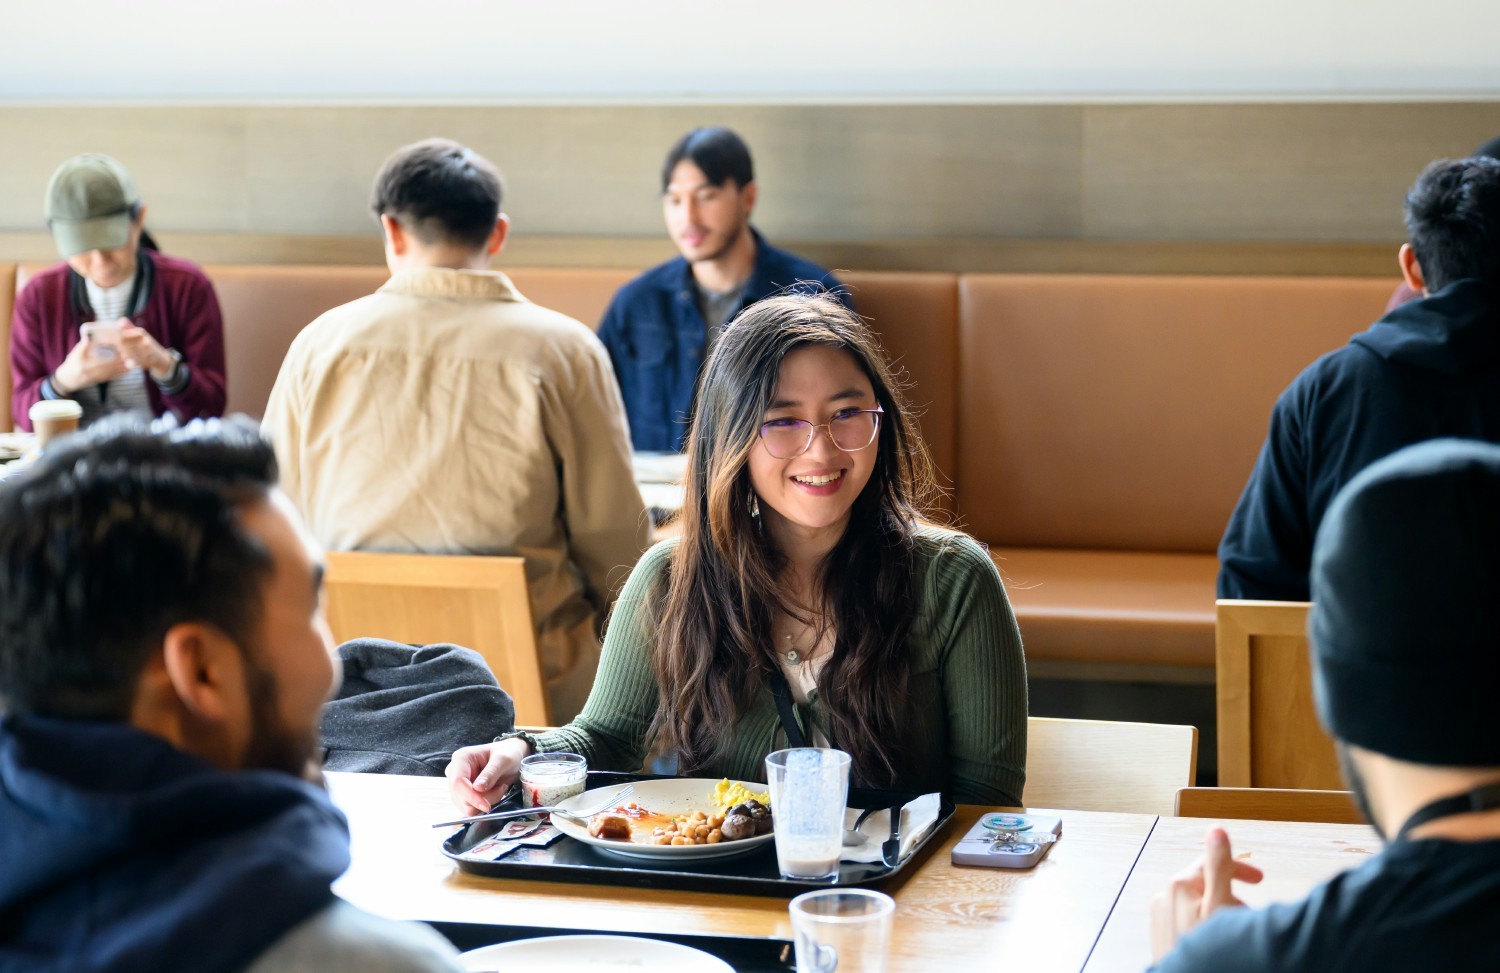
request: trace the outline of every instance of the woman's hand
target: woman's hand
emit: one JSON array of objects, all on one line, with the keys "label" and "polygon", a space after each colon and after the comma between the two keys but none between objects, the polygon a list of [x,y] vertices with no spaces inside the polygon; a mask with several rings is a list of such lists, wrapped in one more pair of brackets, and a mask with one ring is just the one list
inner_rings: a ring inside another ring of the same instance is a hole
[{"label": "woman's hand", "polygon": [[455,751],[444,773],[450,784],[450,796],[456,806],[466,814],[487,814],[503,796],[518,776],[520,761],[532,751],[525,740],[518,737],[498,742],[465,747]]}]

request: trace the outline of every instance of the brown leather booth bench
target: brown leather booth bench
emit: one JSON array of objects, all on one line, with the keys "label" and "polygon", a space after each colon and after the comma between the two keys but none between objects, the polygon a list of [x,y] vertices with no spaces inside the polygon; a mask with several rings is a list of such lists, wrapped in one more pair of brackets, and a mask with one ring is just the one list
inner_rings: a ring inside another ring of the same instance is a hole
[{"label": "brown leather booth bench", "polygon": [[[1383,279],[1036,275],[852,272],[840,274],[905,378],[935,460],[954,492],[957,523],[988,544],[1007,580],[1034,673],[1149,680],[1212,679],[1216,543],[1259,450],[1274,398],[1306,363],[1341,344],[1380,314],[1393,284]],[[379,267],[207,266],[225,314],[230,410],[260,415],[287,346],[303,326],[324,310],[373,291],[387,276]],[[615,289],[634,274],[626,270],[518,268],[508,271],[522,294],[594,326]],[[0,264],[0,327],[8,341],[12,273]],[[21,283],[37,268],[22,266],[14,275]]]},{"label": "brown leather booth bench", "polygon": [[1382,279],[1035,275],[973,275],[960,277],[957,500],[968,530],[988,543],[1008,582],[1034,671],[1046,673],[1056,663],[1090,668],[1097,677],[1139,678],[1143,667],[1188,667],[1200,679],[1212,679],[1217,543],[1259,452],[1275,397],[1308,362],[1340,345],[1380,315],[1394,284]]}]

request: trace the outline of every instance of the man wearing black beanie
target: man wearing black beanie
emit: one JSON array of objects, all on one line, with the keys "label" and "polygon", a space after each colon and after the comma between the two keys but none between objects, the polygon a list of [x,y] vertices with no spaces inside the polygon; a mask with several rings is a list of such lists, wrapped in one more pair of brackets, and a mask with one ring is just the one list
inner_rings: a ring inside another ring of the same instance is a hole
[{"label": "man wearing black beanie", "polygon": [[1205,858],[1153,904],[1153,940],[1160,971],[1500,970],[1500,939],[1492,929],[1500,910],[1500,723],[1493,708],[1500,674],[1500,446],[1446,438],[1408,447],[1364,469],[1334,500],[1316,540],[1311,578],[1314,607],[1309,623],[1315,697],[1320,718],[1336,742],[1345,776],[1367,818],[1388,843],[1381,855],[1315,889],[1305,901],[1259,909],[1233,908],[1232,879],[1259,881],[1260,870],[1234,860],[1223,829],[1210,830]]}]

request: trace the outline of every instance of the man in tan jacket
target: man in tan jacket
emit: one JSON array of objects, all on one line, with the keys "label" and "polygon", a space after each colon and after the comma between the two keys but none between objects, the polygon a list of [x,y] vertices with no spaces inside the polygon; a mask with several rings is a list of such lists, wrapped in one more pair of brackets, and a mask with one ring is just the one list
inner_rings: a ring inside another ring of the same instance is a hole
[{"label": "man in tan jacket", "polygon": [[310,324],[291,345],[272,392],[263,422],[281,465],[282,487],[300,506],[316,538],[329,549],[524,556],[554,720],[570,720],[588,696],[598,659],[600,626],[615,592],[648,542],[650,524],[632,474],[630,442],[618,387],[605,349],[586,325],[528,302],[503,274],[486,268],[505,243],[510,223],[501,211],[502,180],[491,162],[450,140],[432,139],[401,148],[386,161],[375,181],[372,206],[383,228],[391,279],[374,294],[331,310]]}]

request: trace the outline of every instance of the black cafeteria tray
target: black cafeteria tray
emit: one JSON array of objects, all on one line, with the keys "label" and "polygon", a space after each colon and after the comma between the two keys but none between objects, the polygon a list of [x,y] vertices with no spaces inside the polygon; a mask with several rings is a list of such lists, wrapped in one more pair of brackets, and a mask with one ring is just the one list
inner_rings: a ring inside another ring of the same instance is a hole
[{"label": "black cafeteria tray", "polygon": [[[463,852],[496,833],[505,822],[479,822],[466,825],[445,840],[441,849],[464,871],[484,876],[788,897],[807,891],[833,887],[879,887],[892,882],[928,854],[932,843],[943,835],[956,808],[946,798],[941,801],[937,823],[902,862],[892,869],[880,861],[869,863],[841,862],[840,875],[834,883],[781,878],[772,841],[742,856],[694,861],[664,861],[660,865],[644,859],[625,859],[563,836],[546,848],[521,846],[497,861],[475,861],[460,857]],[[850,788],[848,806],[856,808],[886,808],[912,801],[920,794],[870,789]],[[588,771],[586,784],[589,789],[636,781],[661,779],[661,775],[651,775]],[[513,806],[508,800],[496,809]]]}]

